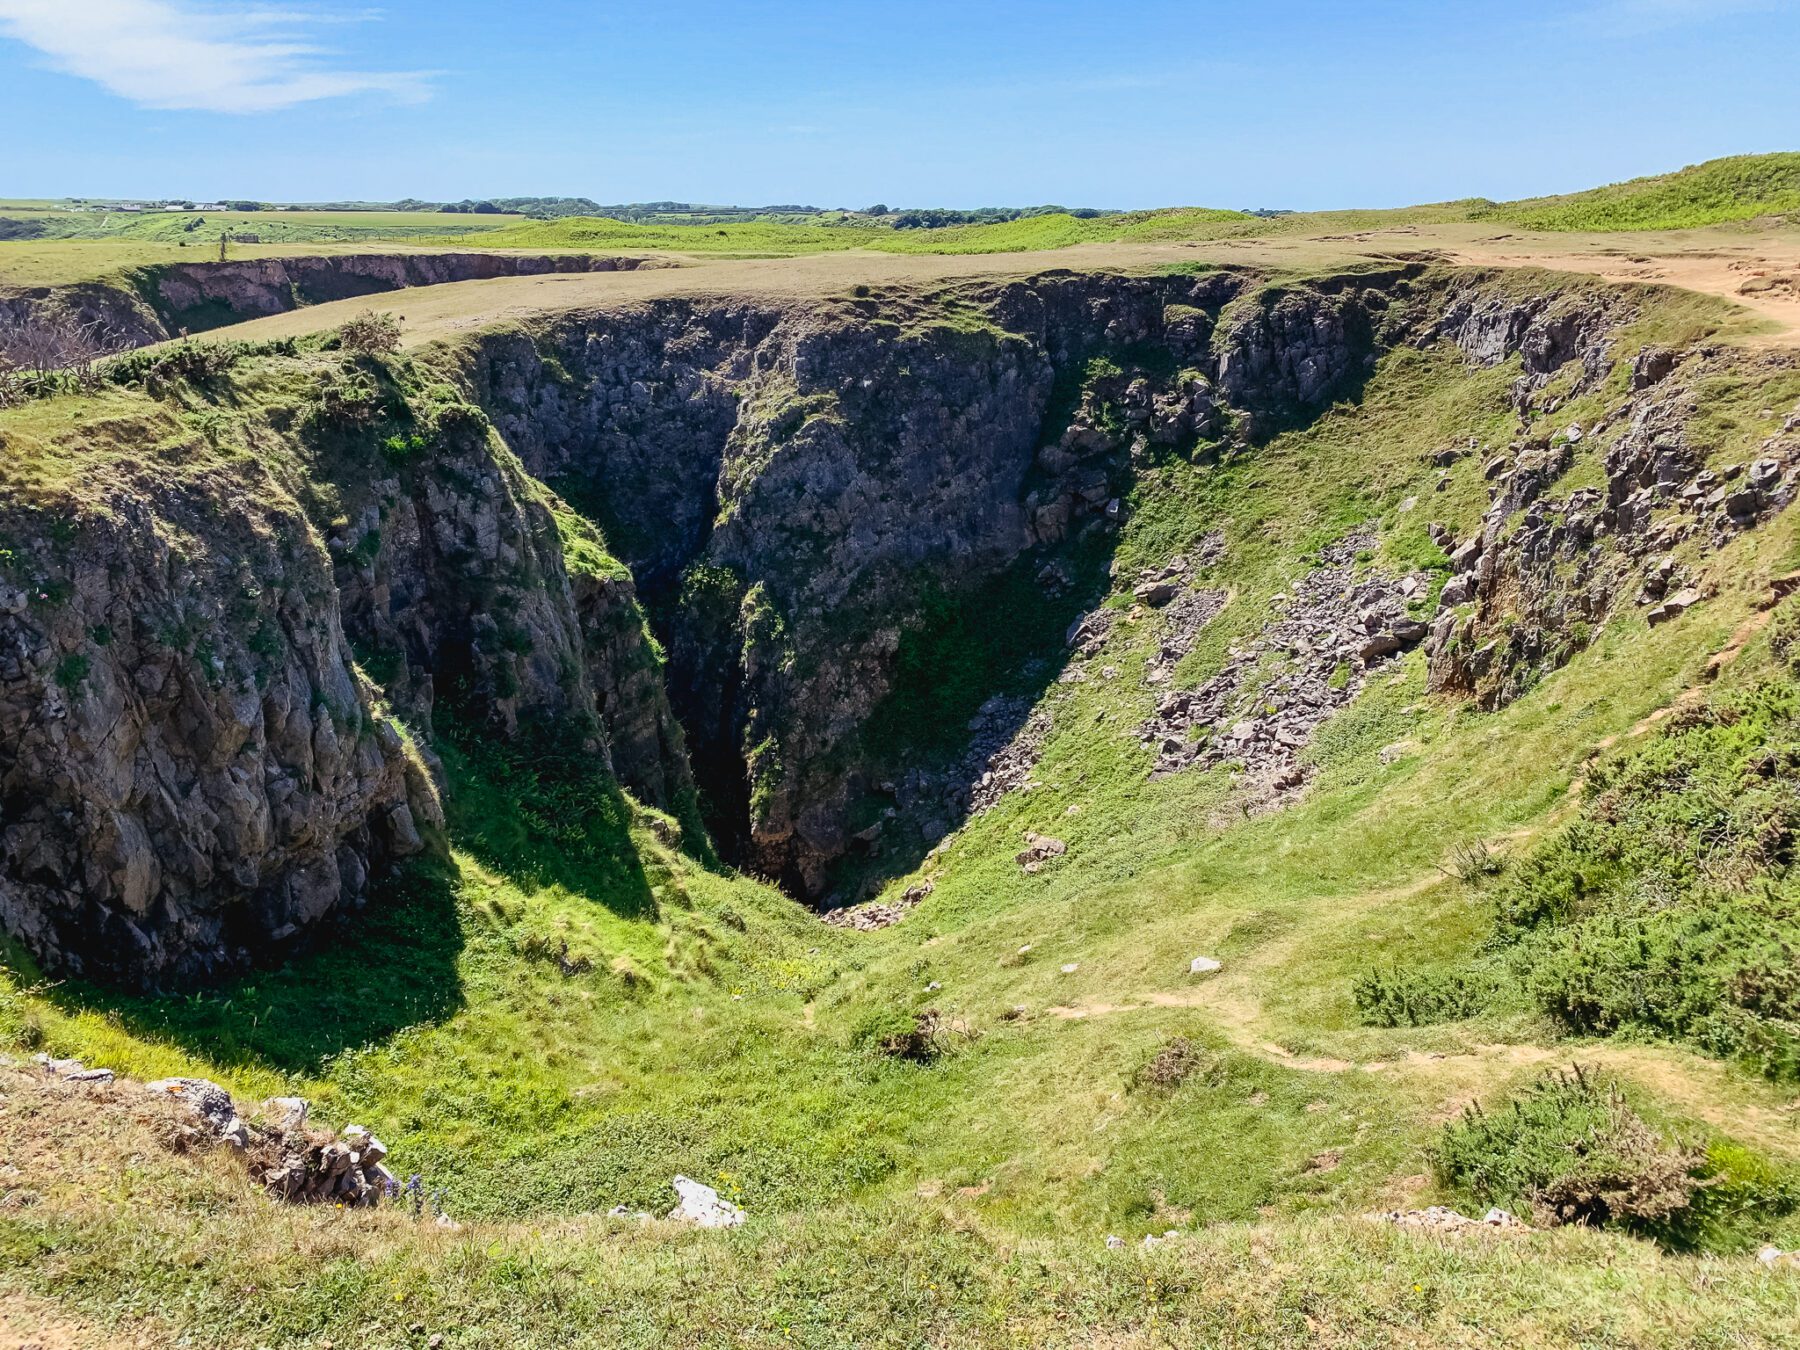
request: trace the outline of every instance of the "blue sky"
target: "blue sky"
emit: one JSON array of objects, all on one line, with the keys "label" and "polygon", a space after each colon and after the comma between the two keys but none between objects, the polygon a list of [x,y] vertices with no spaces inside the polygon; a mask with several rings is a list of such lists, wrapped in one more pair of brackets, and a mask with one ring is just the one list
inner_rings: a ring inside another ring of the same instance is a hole
[{"label": "blue sky", "polygon": [[1477,195],[1499,198],[1573,189],[1739,152],[1800,148],[1800,5],[1790,0],[1290,0],[1069,2],[1065,0],[688,0],[678,5],[566,0],[401,0],[376,8],[270,0],[0,0],[0,197],[92,195],[323,199],[568,194],[604,201],[802,202],[826,206],[1017,204],[1287,206],[1391,205]]}]

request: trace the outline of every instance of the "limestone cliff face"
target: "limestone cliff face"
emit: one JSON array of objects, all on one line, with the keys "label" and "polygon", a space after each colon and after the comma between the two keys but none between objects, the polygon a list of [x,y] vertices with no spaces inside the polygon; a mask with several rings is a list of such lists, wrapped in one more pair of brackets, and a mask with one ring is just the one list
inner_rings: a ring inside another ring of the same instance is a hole
[{"label": "limestone cliff face", "polygon": [[105,455],[0,510],[0,925],[50,969],[152,988],[232,972],[303,941],[336,915],[361,906],[393,863],[429,848],[442,818],[430,744],[450,714],[478,733],[509,738],[528,725],[546,728],[657,803],[676,802],[687,788],[685,755],[629,575],[600,549],[597,537],[521,469],[478,411],[439,385],[404,402],[353,361],[299,381],[315,398],[233,426],[255,453],[215,453],[185,422],[153,402],[119,436],[172,447],[172,470],[149,455]]},{"label": "limestone cliff face", "polygon": [[[874,793],[914,800],[919,846],[972,806],[974,783],[886,784],[863,736],[893,688],[902,641],[926,619],[926,595],[962,595],[1022,565],[1050,592],[1067,584],[1070,557],[1104,558],[1140,471],[1166,455],[1229,456],[1353,393],[1376,359],[1398,345],[1455,342],[1475,364],[1521,357],[1515,403],[1526,412],[1606,379],[1626,299],[1579,304],[1403,269],[1271,290],[1234,271],[1148,277],[1056,272],[929,296],[906,292],[809,302],[671,299],[479,335],[402,372],[342,355],[264,356],[263,378],[306,388],[305,402],[244,414],[248,452],[178,476],[112,470],[50,509],[5,508],[0,593],[0,923],[49,965],[150,984],[235,968],[362,902],[371,876],[429,841],[436,816],[429,746],[450,718],[503,739],[545,726],[653,803],[675,806],[700,787],[724,853],[811,900],[829,896],[839,861],[876,838],[855,812]],[[1447,541],[1457,567],[1429,640],[1434,683],[1503,701],[1572,649],[1666,534],[1670,501],[1715,535],[1777,511],[1794,493],[1794,425],[1773,434],[1761,461],[1711,477],[1690,437],[1692,381],[1646,352],[1605,457],[1606,486],[1557,497],[1569,436],[1526,435],[1493,467],[1494,505],[1477,538]],[[1643,581],[1645,598],[1672,604],[1683,579],[1665,567]],[[158,437],[197,434],[167,410]],[[1642,542],[1621,550],[1588,547],[1608,533]]]},{"label": "limestone cliff face", "polygon": [[586,749],[653,805],[672,805],[687,782],[684,755],[629,574],[603,556],[584,569],[570,563],[587,552],[598,555],[598,540],[566,539],[550,499],[469,405],[452,404],[437,411],[431,429],[399,456],[361,460],[381,466],[377,473],[342,472],[334,485],[348,509],[324,528],[348,634],[385,696],[410,725],[429,738],[438,701],[449,700],[455,714],[509,737],[518,734],[522,719],[578,735]]},{"label": "limestone cliff face", "polygon": [[8,554],[0,605],[0,924],[49,966],[85,975],[157,986],[232,969],[291,940],[336,908],[363,903],[371,871],[424,848],[422,833],[440,820],[434,788],[405,751],[401,730],[377,710],[345,640],[328,560],[291,498],[253,472],[162,481],[146,476],[109,481],[77,511],[0,510]]},{"label": "limestone cliff face", "polygon": [[[1712,451],[1698,427],[1702,388],[1707,380],[1758,381],[1800,367],[1790,355],[1701,350],[1678,366],[1672,353],[1651,347],[1636,357],[1629,389],[1599,421],[1521,436],[1486,465],[1492,500],[1476,535],[1448,542],[1455,573],[1444,587],[1428,645],[1432,688],[1471,694],[1487,708],[1507,703],[1586,646],[1603,623],[1622,610],[1640,606],[1653,626],[1707,598],[1691,583],[1694,564],[1738,534],[1765,522],[1800,496],[1800,410],[1769,410],[1767,434],[1747,461],[1709,466]],[[1601,445],[1602,484],[1558,491],[1558,484],[1584,441]],[[1603,374],[1604,327],[1590,325],[1591,340],[1565,349],[1564,361],[1583,361],[1582,382]],[[1515,396],[1529,410],[1548,372],[1528,365]]]}]

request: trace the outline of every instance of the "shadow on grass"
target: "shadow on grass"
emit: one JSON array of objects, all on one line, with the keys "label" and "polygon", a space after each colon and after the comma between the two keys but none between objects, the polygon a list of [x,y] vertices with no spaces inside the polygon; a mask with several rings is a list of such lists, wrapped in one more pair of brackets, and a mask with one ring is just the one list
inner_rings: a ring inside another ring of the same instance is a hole
[{"label": "shadow on grass", "polygon": [[98,1011],[140,1036],[171,1042],[221,1067],[258,1066],[289,1073],[315,1073],[325,1060],[342,1050],[380,1042],[407,1028],[445,1019],[465,1002],[457,963],[465,940],[449,865],[434,863],[408,866],[380,883],[368,909],[323,930],[312,952],[273,970],[262,971],[177,998],[129,994],[68,980],[47,990],[49,1000],[67,1012]]},{"label": "shadow on grass", "polygon": [[470,725],[445,718],[438,744],[447,776],[446,812],[451,839],[485,865],[527,890],[558,885],[601,904],[624,918],[653,918],[657,907],[631,834],[632,804],[599,759],[551,728],[523,728],[509,741],[501,741]]},{"label": "shadow on grass", "polygon": [[[309,952],[282,965],[175,997],[128,993],[76,980],[50,985],[45,995],[66,1013],[98,1012],[141,1036],[180,1046],[222,1069],[253,1066],[289,1073],[313,1073],[340,1051],[380,1043],[410,1028],[442,1021],[465,1005],[459,962],[466,941],[453,862],[410,863],[378,883],[368,907],[322,927]],[[508,745],[455,725],[439,742],[450,779],[450,839],[490,868],[526,888],[560,884],[625,916],[646,917],[656,907],[629,833],[631,805],[600,763],[544,733],[524,734]],[[38,983],[35,970],[13,961],[26,983]]]}]

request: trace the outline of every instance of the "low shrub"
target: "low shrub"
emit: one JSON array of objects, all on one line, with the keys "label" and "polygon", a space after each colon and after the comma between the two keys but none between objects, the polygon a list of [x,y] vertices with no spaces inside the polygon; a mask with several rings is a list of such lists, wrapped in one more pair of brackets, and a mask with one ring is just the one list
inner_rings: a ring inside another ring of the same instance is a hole
[{"label": "low shrub", "polygon": [[1364,1024],[1385,1027],[1422,1026],[1470,1018],[1488,1008],[1500,985],[1499,974],[1487,966],[1458,969],[1410,969],[1392,965],[1363,972],[1356,980],[1351,992]]},{"label": "low shrub", "polygon": [[1154,1055],[1134,1072],[1128,1085],[1134,1091],[1171,1092],[1196,1075],[1210,1076],[1218,1067],[1218,1057],[1185,1037],[1176,1037],[1161,1046]]},{"label": "low shrub", "polygon": [[965,1025],[944,1017],[935,1008],[908,1014],[897,1009],[874,1009],[857,1024],[851,1038],[855,1045],[887,1057],[919,1063],[932,1063],[950,1051],[958,1041],[972,1039],[972,1034]]},{"label": "low shrub", "polygon": [[1475,1105],[1444,1129],[1430,1156],[1439,1179],[1491,1203],[1529,1211],[1539,1224],[1616,1225],[1664,1237],[1680,1233],[1706,1180],[1705,1151],[1662,1134],[1631,1107],[1617,1084],[1580,1065],[1541,1077],[1500,1111],[1488,1112]]},{"label": "low shrub", "polygon": [[344,349],[359,355],[374,356],[383,355],[399,350],[402,321],[392,313],[362,310],[338,329],[339,342]]}]

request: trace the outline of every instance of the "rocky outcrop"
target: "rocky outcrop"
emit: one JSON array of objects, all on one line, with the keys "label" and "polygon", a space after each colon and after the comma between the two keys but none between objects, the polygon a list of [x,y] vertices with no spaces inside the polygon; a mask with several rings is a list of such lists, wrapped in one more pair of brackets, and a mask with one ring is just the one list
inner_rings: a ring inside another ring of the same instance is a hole
[{"label": "rocky outcrop", "polygon": [[[923,591],[965,592],[1030,554],[1044,556],[1046,588],[1068,587],[1058,552],[1116,529],[1135,464],[1219,441],[1258,411],[1304,417],[1360,377],[1387,329],[1405,318],[1368,284],[1257,292],[1241,273],[1145,278],[1055,273],[962,296],[958,322],[873,300],[829,302],[806,308],[672,300],[482,340],[465,361],[467,387],[527,466],[599,522],[652,600],[670,656],[670,694],[715,817],[710,823],[733,857],[810,898],[825,894],[835,859],[881,845],[850,825],[856,804],[882,795],[877,767],[859,758],[857,737],[887,693],[902,638],[920,622]],[[974,781],[937,786],[939,828],[972,805]],[[991,727],[985,764],[1020,728]]]},{"label": "rocky outcrop", "polygon": [[15,502],[0,511],[8,548],[0,606],[0,924],[45,964],[80,974],[154,985],[231,970],[286,944],[334,910],[364,903],[372,871],[424,848],[423,836],[439,819],[435,794],[394,723],[378,712],[345,638],[329,561],[295,503],[252,464],[243,474],[113,474],[51,512]]},{"label": "rocky outcrop", "polygon": [[[431,838],[430,742],[449,717],[503,739],[540,728],[663,806],[702,790],[722,852],[810,900],[831,898],[845,860],[924,852],[965,815],[1029,785],[1049,718],[1019,689],[957,712],[955,729],[890,727],[901,748],[871,740],[911,645],[1000,580],[1027,579],[1075,653],[1061,677],[1081,680],[1109,637],[1107,557],[1139,474],[1173,456],[1224,460],[1354,392],[1375,357],[1399,344],[1460,343],[1472,362],[1522,359],[1521,406],[1542,414],[1550,377],[1585,387],[1609,369],[1611,328],[1560,301],[1397,271],[1273,290],[1238,272],[1146,277],[1058,273],[925,295],[795,302],[673,298],[476,336],[427,360],[274,357],[305,399],[247,400],[251,453],[205,457],[181,475],[110,469],[48,510],[7,509],[0,635],[0,922],[51,966],[151,984],[238,968],[364,901],[372,877]],[[1608,418],[1605,487],[1556,496],[1573,437],[1527,434],[1489,467],[1494,501],[1478,537],[1442,541],[1455,567],[1429,637],[1433,684],[1502,700],[1568,649],[1628,585],[1671,616],[1692,603],[1681,567],[1643,563],[1682,527],[1720,540],[1789,500],[1797,454],[1786,431],[1743,467],[1711,469],[1689,437],[1691,390],[1708,357],[1643,363],[1643,381]],[[1429,579],[1363,567],[1354,537],[1339,541],[1211,680],[1177,689],[1177,669],[1227,597],[1198,583],[1218,540],[1125,581],[1162,637],[1145,673],[1160,701],[1138,732],[1161,772],[1238,762],[1272,801],[1305,782],[1307,738],[1381,664],[1425,637]],[[905,739],[929,731],[949,746],[927,765]],[[1048,649],[1029,675],[1049,685],[1063,656]]]},{"label": "rocky outcrop", "polygon": [[[123,454],[92,479],[59,471],[66,487],[28,491],[0,514],[0,923],[50,969],[153,987],[231,972],[288,949],[365,902],[391,864],[427,849],[440,823],[433,738],[452,729],[510,740],[530,734],[536,746],[613,773],[647,801],[685,813],[693,796],[683,741],[664,692],[661,658],[627,570],[607,553],[600,533],[523,471],[481,413],[429,368],[344,357],[304,371],[274,357],[255,379],[292,379],[304,402],[283,401],[199,435],[155,401],[119,435],[172,444],[169,456]],[[205,436],[257,445],[259,454],[216,454]],[[215,396],[232,376],[211,374]]]},{"label": "rocky outcrop", "polygon": [[[1656,380],[1633,380],[1630,392],[1602,421],[1586,428],[1569,424],[1548,437],[1517,440],[1486,466],[1492,500],[1477,533],[1463,540],[1440,535],[1454,572],[1442,589],[1428,644],[1431,687],[1470,694],[1490,709],[1510,701],[1586,646],[1623,603],[1642,605],[1652,626],[1675,617],[1704,598],[1671,551],[1690,543],[1704,555],[1784,509],[1800,490],[1800,412],[1782,421],[1769,409],[1771,428],[1752,461],[1712,467],[1707,447],[1696,431],[1703,382],[1727,373],[1758,378],[1792,367],[1791,357],[1714,354],[1690,359],[1672,379],[1673,362],[1656,362]],[[1583,442],[1601,443],[1604,484],[1558,493],[1554,490]]]}]

